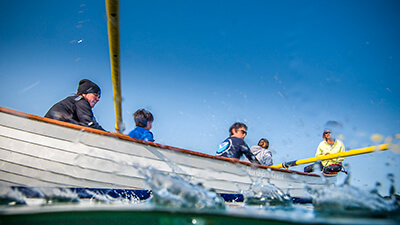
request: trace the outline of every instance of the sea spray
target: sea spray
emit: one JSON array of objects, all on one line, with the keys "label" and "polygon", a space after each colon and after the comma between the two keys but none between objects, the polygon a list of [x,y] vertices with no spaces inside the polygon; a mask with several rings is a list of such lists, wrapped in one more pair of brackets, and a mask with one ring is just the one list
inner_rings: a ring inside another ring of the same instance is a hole
[{"label": "sea spray", "polygon": [[16,189],[5,185],[0,185],[0,205],[25,205],[26,203],[25,199],[25,195]]},{"label": "sea spray", "polygon": [[355,216],[374,216],[399,215],[399,205],[395,195],[394,184],[394,176],[390,173],[388,177],[391,182],[390,192],[390,196],[386,197],[380,196],[376,188],[368,192],[359,189],[350,185],[349,182],[349,177],[345,180],[344,184],[338,186],[334,184],[329,184],[320,188],[315,188],[307,187],[307,191],[311,194],[315,212],[322,214],[329,214]]},{"label": "sea spray", "polygon": [[207,190],[200,184],[195,185],[188,182],[175,174],[165,174],[152,168],[145,169],[141,169],[141,172],[144,176],[153,193],[151,203],[158,206],[173,208],[205,209],[225,209],[224,201],[216,192]]},{"label": "sea spray", "polygon": [[268,182],[267,183],[266,185],[261,184],[257,182],[254,182],[248,190],[244,191],[243,193],[245,200],[245,204],[248,205],[271,206],[290,206],[292,202],[290,196],[286,194],[281,190]]},{"label": "sea spray", "polygon": [[37,191],[40,196],[44,199],[45,203],[45,204],[64,203],[77,203],[80,201],[77,193],[68,188],[48,188],[41,187],[37,188],[32,188],[32,191]]},{"label": "sea spray", "polygon": [[132,192],[128,192],[120,193],[114,190],[92,190],[86,189],[85,191],[87,195],[91,196],[90,200],[94,202],[110,204],[139,204],[140,202],[140,198]]}]

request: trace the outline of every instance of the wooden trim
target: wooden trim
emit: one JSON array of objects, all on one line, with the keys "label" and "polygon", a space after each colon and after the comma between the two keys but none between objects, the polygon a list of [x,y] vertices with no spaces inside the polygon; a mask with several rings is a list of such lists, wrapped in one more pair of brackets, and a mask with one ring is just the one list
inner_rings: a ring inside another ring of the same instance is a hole
[{"label": "wooden trim", "polygon": [[[129,136],[124,134],[104,131],[82,126],[52,119],[39,116],[26,113],[2,107],[0,107],[0,111],[5,113],[27,118],[34,120],[53,124],[78,130],[84,130],[84,131],[101,135],[119,138],[119,139],[152,146],[163,149],[166,149],[178,152],[181,152],[193,155],[219,160],[225,161],[233,163],[239,163],[251,167],[261,168],[266,169],[270,169],[275,171],[279,171],[287,173],[294,173],[309,176],[319,176],[318,174],[308,173],[280,168],[276,168],[268,166],[262,165],[256,165],[249,162],[241,161],[237,159],[215,156],[207,154],[185,149],[175,147],[141,140],[132,138]],[[324,176],[330,176],[329,174]]]}]

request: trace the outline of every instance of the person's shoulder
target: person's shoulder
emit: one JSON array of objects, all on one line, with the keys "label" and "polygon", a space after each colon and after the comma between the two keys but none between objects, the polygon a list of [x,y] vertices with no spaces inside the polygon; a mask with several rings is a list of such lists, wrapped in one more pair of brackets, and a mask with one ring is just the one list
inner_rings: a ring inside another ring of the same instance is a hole
[{"label": "person's shoulder", "polygon": [[244,140],[240,138],[236,137],[230,137],[227,139],[230,139],[237,142],[244,142]]},{"label": "person's shoulder", "polygon": [[144,131],[145,129],[139,126],[137,126],[130,132],[132,133],[133,132]]},{"label": "person's shoulder", "polygon": [[68,97],[69,101],[76,102],[74,103],[80,107],[89,108],[87,109],[92,109],[92,108],[89,103],[84,97],[80,96],[70,96],[71,98]]},{"label": "person's shoulder", "polygon": [[225,140],[227,141],[230,140],[230,142],[234,145],[239,145],[243,143],[242,141],[243,141],[242,139],[235,137],[229,137]]},{"label": "person's shoulder", "polygon": [[131,130],[128,134],[130,136],[132,136],[135,131],[135,128]]},{"label": "person's shoulder", "polygon": [[74,96],[68,96],[58,102],[56,104],[62,103],[60,104],[67,102],[74,102]]},{"label": "person's shoulder", "polygon": [[144,128],[137,126],[132,130],[130,131],[128,135],[131,137],[136,138],[138,138],[143,132],[142,128],[143,130]]},{"label": "person's shoulder", "polygon": [[330,145],[324,140],[320,142],[317,148],[318,149],[316,150],[323,149],[328,145]]},{"label": "person's shoulder", "polygon": [[250,149],[257,150],[262,150],[265,148],[261,148],[263,147],[256,145],[254,145],[250,147]]},{"label": "person's shoulder", "polygon": [[261,146],[255,145],[254,145],[249,148],[254,149],[255,149]]},{"label": "person's shoulder", "polygon": [[320,142],[319,145],[319,146],[329,144],[324,140]]},{"label": "person's shoulder", "polygon": [[69,96],[68,96],[64,99],[73,100],[75,101],[80,99],[84,97],[77,95],[71,95]]},{"label": "person's shoulder", "polygon": [[71,96],[67,97],[67,98],[74,101],[78,103],[82,103],[80,104],[84,103],[89,105],[90,106],[89,102],[82,96]]},{"label": "person's shoulder", "polygon": [[341,140],[337,139],[335,141],[339,144],[343,145],[343,142]]},{"label": "person's shoulder", "polygon": [[152,132],[148,130],[143,128],[145,130],[143,132],[146,134],[153,136],[153,133]]},{"label": "person's shoulder", "polygon": [[250,151],[254,154],[261,152],[263,150],[265,150],[263,148],[257,145],[254,145],[250,147]]},{"label": "person's shoulder", "polygon": [[222,145],[226,145],[230,143],[232,143],[232,141],[231,137],[226,138],[224,141],[221,142],[220,147]]}]

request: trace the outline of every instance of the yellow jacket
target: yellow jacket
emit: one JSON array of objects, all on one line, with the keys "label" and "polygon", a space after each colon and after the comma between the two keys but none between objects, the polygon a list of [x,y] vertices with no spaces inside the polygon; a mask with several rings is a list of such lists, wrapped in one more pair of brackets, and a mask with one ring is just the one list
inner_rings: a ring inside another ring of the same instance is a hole
[{"label": "yellow jacket", "polygon": [[[342,141],[336,139],[333,145],[328,144],[325,140],[321,142],[320,142],[315,156],[323,156],[328,154],[332,154],[336,153],[343,152],[345,151],[345,147]],[[340,157],[338,158],[328,160],[324,160],[322,161],[322,165],[325,167],[330,165],[332,164],[336,164],[341,162],[345,159]]]}]

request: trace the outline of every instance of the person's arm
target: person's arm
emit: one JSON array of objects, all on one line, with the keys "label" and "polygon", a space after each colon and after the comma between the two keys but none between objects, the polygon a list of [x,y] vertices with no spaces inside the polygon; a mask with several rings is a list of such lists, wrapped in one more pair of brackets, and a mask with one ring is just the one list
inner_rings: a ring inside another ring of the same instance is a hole
[{"label": "person's arm", "polygon": [[322,149],[321,145],[324,143],[322,141],[318,146],[315,156],[316,157],[317,157],[322,155]]},{"label": "person's arm", "polygon": [[260,163],[254,155],[250,150],[248,146],[245,144],[241,144],[243,145],[240,145],[241,150],[243,154],[247,157],[248,160],[252,163],[260,164]]},{"label": "person's arm", "polygon": [[[344,142],[340,142],[340,147],[339,152],[344,152],[345,151],[345,147],[343,143]],[[345,158],[339,157],[337,159],[338,162],[342,162]]]},{"label": "person's arm", "polygon": [[340,152],[345,152],[345,147],[342,141],[341,143],[341,147]]},{"label": "person's arm", "polygon": [[75,103],[76,110],[75,108],[76,117],[78,118],[78,121],[81,125],[92,128],[105,131],[97,122],[93,115],[92,109],[90,105],[85,99],[82,99],[78,101]]},{"label": "person's arm", "polygon": [[269,166],[273,165],[272,154],[270,151],[266,151],[264,155],[264,159],[265,165]]},{"label": "person's arm", "polygon": [[91,128],[97,129],[100,130],[106,131],[105,129],[101,127],[102,126],[98,124],[94,116],[92,117],[92,121],[90,125],[88,126]]}]

